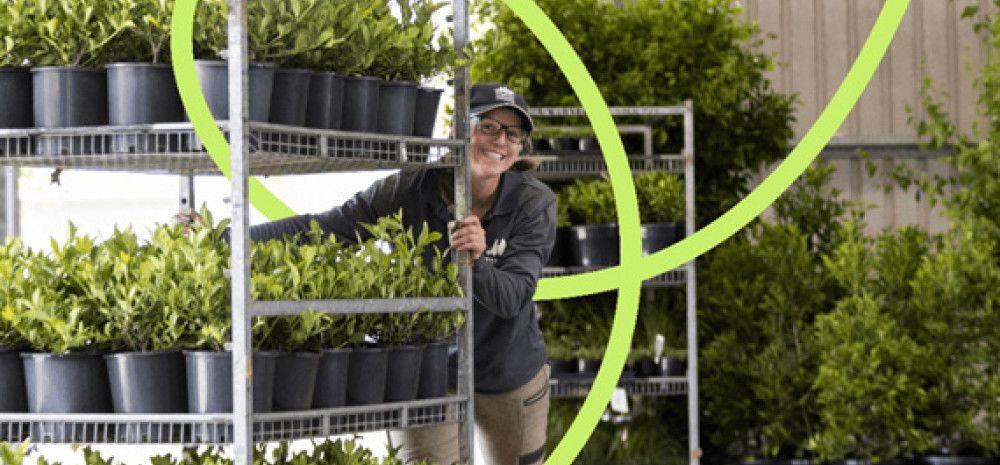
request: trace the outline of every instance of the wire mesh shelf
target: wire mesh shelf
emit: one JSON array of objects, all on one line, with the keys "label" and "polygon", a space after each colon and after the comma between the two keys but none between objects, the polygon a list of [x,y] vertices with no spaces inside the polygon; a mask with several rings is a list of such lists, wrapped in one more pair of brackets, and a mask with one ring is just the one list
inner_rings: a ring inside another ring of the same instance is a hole
[{"label": "wire mesh shelf", "polygon": [[[688,389],[687,377],[656,377],[640,378],[626,378],[619,381],[618,386],[625,389],[628,395],[647,396],[674,396],[686,394]],[[571,375],[573,376],[559,377],[553,376],[550,381],[551,391],[551,396],[555,398],[568,398],[585,397],[589,393],[594,381],[593,375]]]},{"label": "wire mesh shelf", "polygon": [[[539,156],[540,164],[533,172],[536,178],[545,181],[551,181],[566,180],[583,176],[593,176],[607,173],[607,166],[602,155],[597,154],[581,155]],[[665,171],[680,175],[684,174],[685,158],[681,155],[653,155],[651,156],[631,156],[627,157],[630,168],[635,173],[654,171]]]},{"label": "wire mesh shelf", "polygon": [[[220,170],[208,154],[190,123],[166,123],[150,125],[83,127],[59,129],[0,129],[0,165],[31,167],[44,167],[175,174],[220,174]],[[248,129],[250,173],[254,175],[296,174],[398,168],[408,165],[456,166],[463,160],[464,142],[449,140],[313,129],[251,122]],[[220,128],[228,139],[227,123],[220,121]]]},{"label": "wire mesh shelf", "polygon": [[[34,443],[151,444],[218,444],[231,443],[234,438],[232,416],[228,414],[26,414],[0,413],[0,441],[19,442],[29,438]],[[346,434],[434,425],[464,421],[467,405],[463,396],[452,396],[435,399],[307,411],[264,413],[254,414],[253,437],[255,442],[303,439]]]},{"label": "wire mesh shelf", "polygon": [[[683,268],[677,268],[643,281],[643,287],[668,287],[681,285],[686,283],[686,270]],[[554,277],[585,273],[595,271],[602,269],[601,267],[543,267],[542,277]]]},{"label": "wire mesh shelf", "polygon": [[[656,116],[683,115],[686,109],[684,105],[677,105],[673,106],[647,107],[608,107],[612,116]],[[559,117],[586,116],[586,111],[581,107],[533,107],[529,109],[529,115],[537,117]]]}]

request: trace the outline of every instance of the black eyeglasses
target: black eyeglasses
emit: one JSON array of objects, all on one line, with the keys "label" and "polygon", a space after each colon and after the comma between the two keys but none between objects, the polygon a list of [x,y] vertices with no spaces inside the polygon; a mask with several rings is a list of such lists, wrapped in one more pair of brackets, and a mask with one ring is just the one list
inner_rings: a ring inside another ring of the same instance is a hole
[{"label": "black eyeglasses", "polygon": [[528,134],[520,126],[508,126],[494,119],[486,117],[481,117],[478,126],[480,132],[485,135],[490,136],[495,136],[499,134],[503,131],[509,141],[514,143],[521,144],[528,138]]}]

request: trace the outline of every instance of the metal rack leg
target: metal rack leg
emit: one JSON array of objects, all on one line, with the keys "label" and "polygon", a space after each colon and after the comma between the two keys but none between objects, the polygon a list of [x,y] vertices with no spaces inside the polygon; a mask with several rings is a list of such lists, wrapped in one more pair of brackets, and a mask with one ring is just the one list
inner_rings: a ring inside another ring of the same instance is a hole
[{"label": "metal rack leg", "polygon": [[5,170],[5,184],[4,188],[5,192],[5,209],[4,213],[5,217],[5,228],[4,232],[6,237],[12,237],[20,235],[19,212],[19,197],[18,193],[19,167],[13,166],[8,166]]}]

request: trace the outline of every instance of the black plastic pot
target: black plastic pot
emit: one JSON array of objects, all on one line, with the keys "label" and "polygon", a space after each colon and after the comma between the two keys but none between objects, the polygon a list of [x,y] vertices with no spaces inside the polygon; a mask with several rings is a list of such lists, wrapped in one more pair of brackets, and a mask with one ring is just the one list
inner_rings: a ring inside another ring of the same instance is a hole
[{"label": "black plastic pot", "polygon": [[344,88],[343,113],[342,114],[341,129],[348,131],[369,132],[376,132],[378,128],[379,94],[381,79],[374,77],[345,77]]},{"label": "black plastic pot", "polygon": [[[185,114],[175,83],[172,67],[166,64],[140,63],[116,63],[107,65],[109,123],[113,125],[129,125],[184,121]],[[179,139],[147,134],[131,134],[112,136],[111,151],[117,153],[133,153],[175,151],[179,150]]]},{"label": "black plastic pot", "polygon": [[306,126],[313,128],[341,130],[343,109],[345,77],[332,72],[317,72],[312,75],[309,91],[307,109]]},{"label": "black plastic pot", "polygon": [[68,67],[45,66],[32,68],[34,126],[41,128],[58,128],[82,126],[96,126],[108,124],[107,76],[105,70]]},{"label": "black plastic pot", "polygon": [[29,68],[23,67],[0,67],[0,108],[4,109],[0,114],[0,128],[26,128],[33,126],[32,95],[32,75]]},{"label": "black plastic pot", "polygon": [[619,243],[618,224],[605,224],[573,226],[569,228],[568,240],[569,264],[576,266],[613,266],[619,264]]},{"label": "black plastic pot", "polygon": [[[36,67],[31,69],[32,74],[34,126],[41,128],[61,128],[83,126],[108,125],[107,76],[105,70],[65,67]],[[38,137],[37,150],[40,155],[95,154],[107,153],[109,149],[109,137],[93,135],[71,137],[42,135]]]},{"label": "black plastic pot", "polygon": [[598,140],[596,137],[584,137],[579,139],[579,151],[587,153],[596,153],[600,152],[600,148]]},{"label": "black plastic pot", "polygon": [[312,404],[313,408],[334,408],[344,406],[346,402],[348,371],[351,349],[331,349],[323,351],[319,363]]},{"label": "black plastic pot", "polygon": [[417,394],[417,398],[422,399],[443,397],[447,395],[448,369],[448,342],[428,343],[424,348],[420,371]]},{"label": "black plastic pot", "polygon": [[570,239],[569,236],[569,228],[563,227],[557,228],[556,235],[556,239],[551,253],[545,266],[552,267],[560,267],[567,266],[568,257],[567,246]]},{"label": "black plastic pot", "polygon": [[[26,391],[29,409],[33,413],[112,413],[112,407],[106,367],[101,354],[83,353],[53,354],[45,353],[21,353],[24,369]],[[34,442],[78,442],[84,440],[84,425],[70,425],[42,422],[33,424],[30,433]],[[105,434],[104,424],[98,431],[91,430],[90,433]]]},{"label": "black plastic pot", "polygon": [[[231,413],[233,409],[233,397],[232,356],[231,352],[193,351],[184,351],[186,365],[188,409],[188,413]],[[275,352],[254,352],[253,357],[254,377],[253,375],[254,411],[260,413],[272,412],[275,363],[279,354]]]},{"label": "black plastic pot", "polygon": [[[229,120],[229,95],[227,62],[219,60],[195,60],[195,68],[202,91],[213,117],[217,120]],[[249,66],[248,88],[249,100],[249,119],[253,121],[269,122],[270,107],[276,67],[274,65],[254,63]]]},{"label": "black plastic pot", "polygon": [[665,356],[660,359],[659,370],[662,376],[678,377],[686,375],[687,364],[687,360],[684,358]]},{"label": "black plastic pot", "polygon": [[28,412],[28,406],[25,389],[24,366],[19,351],[7,348],[0,348],[0,412]]},{"label": "black plastic pot", "polygon": [[306,122],[311,80],[314,72],[304,69],[278,69],[275,73],[271,98],[269,119],[272,123],[296,126],[304,126]]},{"label": "black plastic pot", "polygon": [[116,413],[183,413],[187,411],[187,388],[184,357],[179,351],[157,351],[110,354],[104,356],[107,367],[113,407]]},{"label": "black plastic pot", "polygon": [[596,374],[600,367],[601,363],[601,359],[590,359],[581,357],[576,360],[577,364],[576,371],[581,374]]},{"label": "black plastic pot", "polygon": [[531,141],[533,151],[536,153],[551,151],[552,149],[549,139],[545,138],[532,138]]},{"label": "black plastic pot", "polygon": [[681,223],[655,223],[653,224],[641,224],[642,248],[643,255],[649,255],[672,245],[680,240],[684,238],[684,225]]},{"label": "black plastic pot", "polygon": [[172,66],[165,64],[143,63],[115,63],[107,65],[108,107],[109,122],[113,125],[129,125],[184,121],[184,109],[177,91]]},{"label": "black plastic pot", "polygon": [[415,108],[414,113],[414,124],[413,135],[420,137],[432,137],[434,129],[440,100],[443,90],[434,88],[422,87],[418,87],[417,91]]},{"label": "black plastic pot", "polygon": [[637,376],[644,377],[654,377],[660,375],[660,368],[651,357],[644,357],[634,361],[634,369]]},{"label": "black plastic pot", "polygon": [[423,346],[407,346],[391,346],[388,351],[388,364],[384,402],[394,402],[414,400],[417,396],[421,371],[421,365],[423,358]]},{"label": "black plastic pot", "polygon": [[575,152],[580,151],[579,138],[573,137],[558,137],[549,139],[549,144],[552,150],[558,151]]},{"label": "black plastic pot", "polygon": [[549,359],[549,363],[551,371],[551,376],[556,377],[565,377],[566,375],[570,375],[578,373],[578,364],[577,360],[567,360]]},{"label": "black plastic pot", "polygon": [[388,351],[383,348],[356,348],[351,351],[348,372],[347,399],[347,405],[365,405],[381,403],[384,401],[388,363]]},{"label": "black plastic pot", "polygon": [[275,374],[274,391],[274,411],[290,411],[307,410],[312,406],[321,354],[306,352],[285,353],[278,357]]},{"label": "black plastic pot", "polygon": [[416,99],[417,95],[417,83],[409,81],[381,81],[379,92],[379,106],[377,132],[381,133],[408,136],[413,135]]}]

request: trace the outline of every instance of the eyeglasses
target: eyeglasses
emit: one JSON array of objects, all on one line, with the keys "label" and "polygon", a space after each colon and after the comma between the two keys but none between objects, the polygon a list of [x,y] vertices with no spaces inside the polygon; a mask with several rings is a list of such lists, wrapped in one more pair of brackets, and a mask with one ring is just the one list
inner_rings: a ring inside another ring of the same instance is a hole
[{"label": "eyeglasses", "polygon": [[479,131],[483,134],[489,136],[495,136],[499,134],[503,131],[509,141],[517,144],[521,144],[528,138],[528,134],[519,126],[507,126],[494,119],[486,117],[481,117],[478,125]]}]

